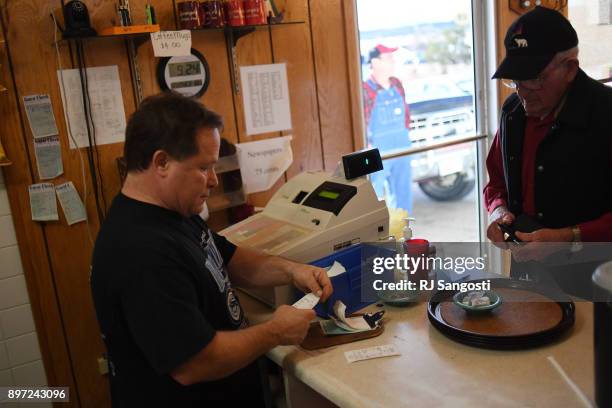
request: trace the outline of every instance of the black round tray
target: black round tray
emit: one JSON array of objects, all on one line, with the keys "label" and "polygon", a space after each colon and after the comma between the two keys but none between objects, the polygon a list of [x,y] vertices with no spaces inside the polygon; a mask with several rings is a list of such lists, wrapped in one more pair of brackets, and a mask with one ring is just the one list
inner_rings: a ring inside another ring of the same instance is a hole
[{"label": "black round tray", "polygon": [[[490,279],[492,291],[496,288],[508,288],[526,290],[554,299],[560,299],[556,302],[562,309],[562,318],[557,325],[549,329],[532,334],[503,336],[496,335],[476,334],[455,327],[449,324],[442,318],[439,307],[441,302],[451,299],[458,291],[446,290],[434,293],[428,302],[427,312],[429,320],[434,327],[447,337],[455,341],[474,347],[492,349],[514,350],[532,348],[547,344],[559,338],[572,327],[575,321],[575,306],[571,298],[562,292],[556,291],[550,288],[539,286],[530,282],[505,279]],[[478,279],[469,282],[481,282],[485,279]]]}]

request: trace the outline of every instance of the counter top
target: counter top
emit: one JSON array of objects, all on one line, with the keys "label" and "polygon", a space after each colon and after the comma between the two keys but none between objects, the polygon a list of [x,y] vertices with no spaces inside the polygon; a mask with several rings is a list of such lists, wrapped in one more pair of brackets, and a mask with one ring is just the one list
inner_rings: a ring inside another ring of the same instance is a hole
[{"label": "counter top", "polygon": [[[268,357],[315,391],[341,407],[449,406],[541,407],[584,406],[584,403],[566,382],[547,357],[552,356],[567,375],[590,401],[594,401],[593,312],[592,303],[576,301],[576,321],[574,327],[560,340],[550,345],[530,350],[514,351],[497,351],[474,348],[457,343],[447,338],[430,324],[426,312],[426,301],[404,308],[385,306],[386,313],[385,332],[379,337],[325,349],[310,351],[293,346],[279,346],[269,352]],[[395,344],[402,355],[351,363],[347,363],[343,352],[351,350],[390,343]],[[271,316],[273,310],[241,291],[240,300],[251,323],[263,322]],[[365,310],[381,310],[373,305]]]}]

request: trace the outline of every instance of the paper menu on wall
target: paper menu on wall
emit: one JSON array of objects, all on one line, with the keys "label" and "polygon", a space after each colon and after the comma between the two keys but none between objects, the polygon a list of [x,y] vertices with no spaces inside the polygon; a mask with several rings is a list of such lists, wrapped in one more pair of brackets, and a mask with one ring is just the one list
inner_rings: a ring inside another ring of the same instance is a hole
[{"label": "paper menu on wall", "polygon": [[240,70],[247,135],[251,135],[291,129],[291,112],[286,67],[285,63],[271,64],[248,66],[241,66]]},{"label": "paper menu on wall", "polygon": [[34,144],[36,160],[39,176],[41,180],[51,179],[63,174],[63,165],[61,157],[61,147],[58,135],[34,139]]},{"label": "paper menu on wall", "polygon": [[82,201],[72,182],[69,182],[56,186],[56,192],[68,224],[69,226],[79,222],[84,221],[87,219],[86,211]]},{"label": "paper menu on wall", "polygon": [[56,123],[50,98],[48,94],[41,94],[37,95],[23,96],[25,109],[31,130],[35,139],[59,134]]},{"label": "paper menu on wall", "polygon": [[[95,130],[96,143],[99,145],[123,142],[126,125],[126,121],[119,74],[117,66],[86,68],[86,79],[93,123],[92,136]],[[69,137],[70,149],[76,148],[73,139],[75,139],[79,147],[89,146],[87,127],[83,104],[83,95],[79,71],[78,69],[70,69],[57,72],[62,98],[64,102],[66,121],[69,122],[68,131],[72,133],[73,137]]]},{"label": "paper menu on wall", "polygon": [[32,218],[33,221],[54,221],[59,220],[57,209],[57,205],[55,197],[55,191],[53,183],[40,183],[31,185],[28,188]]}]

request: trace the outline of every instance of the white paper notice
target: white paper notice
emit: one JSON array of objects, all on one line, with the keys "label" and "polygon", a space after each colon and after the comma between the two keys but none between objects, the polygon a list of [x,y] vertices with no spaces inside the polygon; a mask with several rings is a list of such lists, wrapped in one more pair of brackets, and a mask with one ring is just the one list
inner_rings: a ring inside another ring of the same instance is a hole
[{"label": "white paper notice", "polygon": [[353,362],[383,357],[400,355],[401,354],[393,344],[384,345],[371,347],[367,348],[348,351],[344,353],[346,358],[349,363],[353,363]]},{"label": "white paper notice", "polygon": [[59,220],[55,195],[54,185],[51,183],[38,183],[40,184],[35,184],[28,187],[32,217],[32,221],[54,221]]},{"label": "white paper notice", "polygon": [[309,293],[303,297],[292,305],[294,307],[298,309],[311,309],[315,307],[321,298],[313,293]]},{"label": "white paper notice", "polygon": [[82,201],[72,182],[67,182],[56,187],[56,192],[68,224],[68,225],[72,225],[78,222],[85,221],[87,218],[85,209]]},{"label": "white paper notice", "polygon": [[253,193],[267,190],[275,183],[291,164],[293,159],[290,141],[291,141],[291,135],[253,142],[243,143],[236,145],[238,152],[242,179],[245,190],[245,193]]},{"label": "white paper notice", "polygon": [[248,66],[240,67],[247,135],[251,135],[291,129],[291,113],[287,78],[286,67],[285,63]]},{"label": "white paper notice", "polygon": [[[126,124],[124,107],[118,70],[117,66],[86,68],[91,108],[95,130],[96,143],[99,145],[123,142]],[[70,122],[69,129],[80,147],[89,146],[86,122],[83,107],[83,96],[78,69],[63,70],[63,75],[58,71],[58,81],[64,81],[64,88],[60,83],[60,88],[66,109],[66,120]],[[69,136],[70,149],[76,148],[72,139]]]},{"label": "white paper notice", "polygon": [[26,112],[33,135],[35,139],[38,138],[59,134],[56,123],[49,95],[45,94],[36,95],[24,96],[24,103]]},{"label": "white paper notice", "polygon": [[34,142],[36,161],[40,180],[52,179],[62,174],[63,174],[63,165],[61,157],[61,147],[58,135],[35,139]]},{"label": "white paper notice", "polygon": [[190,30],[182,30],[180,31],[163,31],[155,32],[150,34],[155,57],[189,56],[191,52],[192,39]]}]

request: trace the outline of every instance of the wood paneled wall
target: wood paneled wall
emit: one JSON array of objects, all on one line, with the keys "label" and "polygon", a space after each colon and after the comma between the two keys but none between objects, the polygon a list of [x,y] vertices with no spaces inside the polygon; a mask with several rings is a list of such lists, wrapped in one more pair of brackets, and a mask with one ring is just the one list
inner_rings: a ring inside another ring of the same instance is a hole
[{"label": "wood paneled wall", "polygon": [[[13,165],[5,169],[5,177],[43,356],[50,385],[71,386],[72,406],[105,407],[110,406],[106,378],[99,374],[97,359],[104,351],[93,309],[89,286],[89,268],[92,246],[89,236],[95,238],[99,226],[88,167],[85,171],[88,194],[85,200],[89,221],[68,227],[61,211],[59,222],[35,223],[31,219],[27,186],[38,181],[31,134],[21,99],[27,95],[45,93],[50,94],[61,138],[64,174],[52,181],[56,184],[71,180],[81,195],[83,182],[78,151],[70,150],[56,71],[58,66],[54,41],[54,26],[49,14],[53,12],[62,23],[60,0],[0,0],[2,28],[7,40],[7,53],[0,54],[2,67],[0,82],[10,85],[8,92],[0,96],[0,136]],[[285,10],[285,20],[305,23],[261,29],[239,40],[237,48],[238,65],[265,64],[275,62],[286,62],[290,90],[293,130],[246,137],[241,95],[233,94],[225,43],[222,32],[193,32],[193,46],[205,55],[211,68],[211,84],[201,100],[205,105],[221,114],[225,120],[224,137],[233,142],[242,142],[278,136],[284,133],[293,135],[294,161],[284,177],[269,191],[252,195],[248,200],[255,205],[264,205],[276,189],[289,178],[302,171],[333,170],[341,155],[353,151],[355,132],[347,69],[349,56],[344,36],[344,8],[341,0],[277,0],[278,7]],[[127,117],[134,111],[136,104],[132,89],[126,44],[120,39],[96,38],[85,41],[86,66],[118,65]],[[107,205],[121,188],[115,160],[122,155],[122,143],[99,146],[102,188]],[[149,42],[139,48],[138,58],[145,96],[159,92],[156,77],[156,62]],[[110,25],[115,18],[115,1],[85,0],[94,27],[98,29]],[[175,29],[171,0],[153,0],[161,29]],[[68,42],[60,42],[58,51],[63,68],[75,68],[74,51]],[[145,0],[131,0],[134,22],[143,22]]]}]

